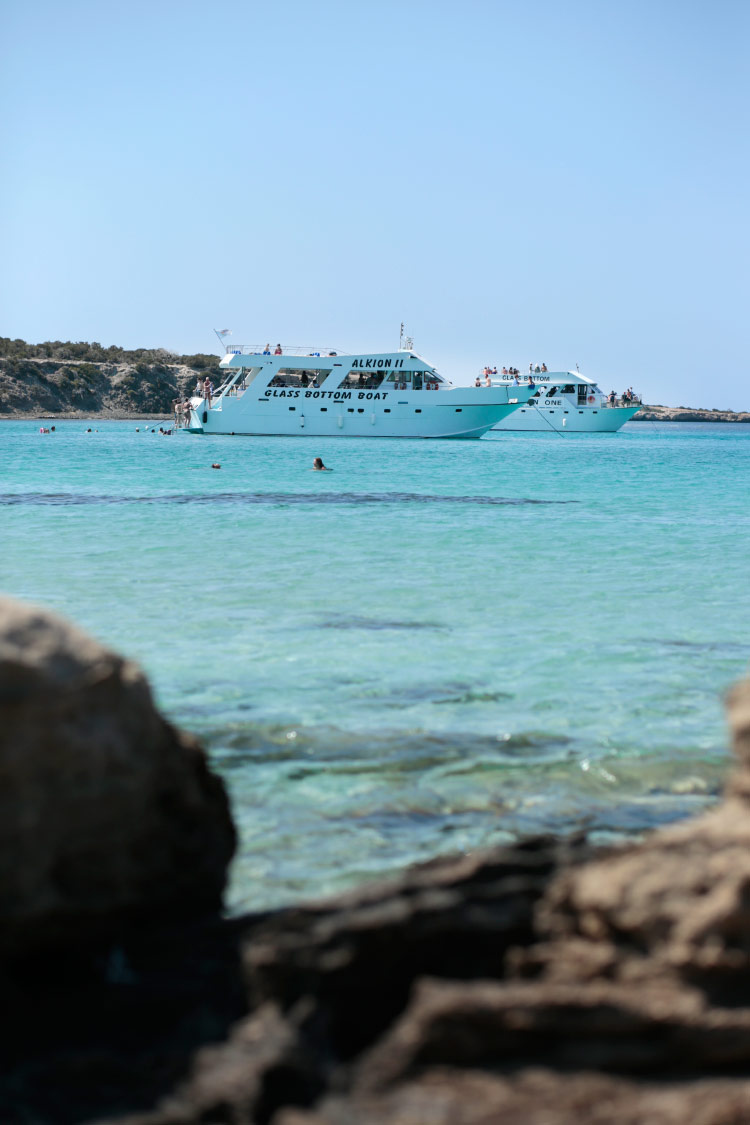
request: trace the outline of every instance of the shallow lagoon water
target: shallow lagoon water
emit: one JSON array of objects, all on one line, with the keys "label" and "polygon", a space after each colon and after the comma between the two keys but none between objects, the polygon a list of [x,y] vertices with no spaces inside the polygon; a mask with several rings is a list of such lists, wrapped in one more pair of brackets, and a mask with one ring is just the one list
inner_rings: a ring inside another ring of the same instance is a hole
[{"label": "shallow lagoon water", "polygon": [[[477,442],[164,436],[130,422],[57,422],[55,434],[41,435],[38,422],[2,422],[0,583],[6,592],[52,606],[145,666],[160,704],[176,722],[199,734],[228,785],[242,840],[229,895],[234,908],[265,907],[337,889],[441,852],[472,849],[530,832],[586,829],[598,839],[617,839],[692,813],[716,797],[729,764],[721,695],[750,666],[750,426],[630,422],[618,435],[496,434]],[[309,471],[316,454],[335,470],[327,475]]]}]

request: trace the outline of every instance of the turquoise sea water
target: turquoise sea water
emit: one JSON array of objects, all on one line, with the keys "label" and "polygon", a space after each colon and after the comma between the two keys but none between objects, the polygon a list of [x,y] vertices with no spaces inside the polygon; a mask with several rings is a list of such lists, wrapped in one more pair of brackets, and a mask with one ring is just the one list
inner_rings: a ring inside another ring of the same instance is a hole
[{"label": "turquoise sea water", "polygon": [[[750,665],[750,426],[631,423],[618,435],[496,434],[477,442],[162,436],[139,423],[58,422],[52,435],[40,435],[38,422],[4,422],[0,424],[2,533],[0,584],[10,594],[50,605],[146,667],[159,703],[177,723],[200,734],[228,785],[242,838],[230,892],[234,908],[259,908],[333,890],[441,852],[472,849],[534,831],[585,828],[601,840],[633,833],[693,812],[716,797],[729,764],[721,695]],[[335,469],[327,475],[309,471],[315,454]]]}]

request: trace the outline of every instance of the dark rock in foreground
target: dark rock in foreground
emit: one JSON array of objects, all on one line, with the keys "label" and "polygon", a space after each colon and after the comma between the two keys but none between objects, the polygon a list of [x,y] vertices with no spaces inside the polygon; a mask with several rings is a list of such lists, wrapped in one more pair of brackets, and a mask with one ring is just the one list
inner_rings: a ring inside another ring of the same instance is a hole
[{"label": "dark rock in foreground", "polygon": [[[386,884],[274,914],[221,922],[214,914],[222,847],[214,841],[200,905],[189,923],[171,924],[184,900],[159,876],[166,897],[156,911],[151,878],[133,878],[133,857],[123,867],[83,866],[63,924],[52,927],[45,951],[20,959],[17,940],[6,943],[2,986],[14,1038],[1,1060],[0,1121],[8,1123],[118,1122],[122,1125],[504,1125],[687,1125],[739,1125],[750,1116],[750,683],[732,694],[730,711],[739,765],[722,806],[693,821],[657,833],[638,846],[596,853],[582,840],[538,839],[486,853],[423,865]],[[0,654],[16,653],[8,666],[23,669],[11,684],[14,706],[27,708],[2,756],[38,764],[17,797],[15,848],[30,823],[39,824],[37,786],[46,781],[52,743],[66,737],[65,770],[56,774],[59,826],[90,784],[114,808],[125,809],[132,782],[117,753],[108,753],[105,768],[84,786],[98,732],[109,747],[128,746],[135,722],[153,759],[173,759],[156,734],[164,721],[127,706],[110,713],[104,703],[148,697],[139,673],[82,637],[38,621],[0,640]],[[121,687],[105,689],[77,756],[62,701],[69,690],[91,692],[115,678]],[[57,699],[51,725],[34,721],[25,668],[50,668],[43,694]],[[174,792],[205,793],[196,778],[194,754],[182,752],[166,770]],[[147,848],[180,854],[169,804],[160,826],[154,810]],[[145,887],[140,924],[123,925],[122,887]],[[94,817],[88,829],[69,823],[79,854],[90,859],[103,825]],[[94,923],[87,903],[110,898],[119,944],[104,941],[106,911]],[[18,885],[43,886],[34,866],[15,850]],[[44,842],[43,861],[66,843],[61,828]],[[62,945],[77,926],[85,945]],[[29,641],[45,659],[22,656]]]},{"label": "dark rock in foreground", "polygon": [[0,902],[2,910],[0,954],[6,955],[117,938],[124,928],[161,919],[194,916],[220,909],[228,862],[234,850],[234,831],[223,786],[207,767],[205,755],[194,739],[175,730],[155,709],[143,672],[52,614],[0,598]]}]

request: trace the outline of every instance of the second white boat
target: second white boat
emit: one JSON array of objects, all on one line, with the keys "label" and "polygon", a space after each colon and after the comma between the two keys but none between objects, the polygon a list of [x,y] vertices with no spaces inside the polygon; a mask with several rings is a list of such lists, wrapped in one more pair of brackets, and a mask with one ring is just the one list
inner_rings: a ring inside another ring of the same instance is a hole
[{"label": "second white boat", "polygon": [[513,414],[499,421],[493,428],[498,431],[616,432],[641,409],[641,399],[604,393],[595,381],[577,371],[535,372],[526,377],[502,374],[492,376],[492,384],[509,387],[511,394],[519,394],[527,399]]}]

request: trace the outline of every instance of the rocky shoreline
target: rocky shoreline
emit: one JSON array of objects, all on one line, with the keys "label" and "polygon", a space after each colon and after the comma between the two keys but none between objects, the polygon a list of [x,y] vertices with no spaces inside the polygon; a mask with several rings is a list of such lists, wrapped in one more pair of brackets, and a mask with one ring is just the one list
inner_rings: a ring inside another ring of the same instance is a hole
[{"label": "rocky shoreline", "polygon": [[43,413],[31,411],[21,411],[14,413],[0,413],[0,421],[22,420],[43,422],[72,421],[88,422],[93,421],[113,421],[156,422],[171,421],[174,413],[145,412],[141,413],[116,410],[108,411],[70,411],[55,413]]},{"label": "rocky shoreline", "polygon": [[750,412],[742,412],[711,410],[680,407],[653,406],[645,405],[630,421],[694,422],[729,423],[750,423]]},{"label": "rocky shoreline", "polygon": [[71,411],[52,413],[46,413],[22,411],[14,413],[0,413],[0,421],[22,420],[43,422],[48,421],[54,422],[61,421],[112,421],[157,422],[170,421],[174,418],[172,413],[146,412],[142,413],[112,410],[99,412]]},{"label": "rocky shoreline", "polygon": [[[209,375],[217,386],[221,380],[218,355],[175,356],[161,350],[127,353],[112,348],[117,358],[110,361],[69,358],[78,349],[96,356],[107,352],[98,345],[70,344],[26,345],[21,341],[0,340],[0,374],[0,420],[25,419],[39,421],[72,420],[170,420],[173,416],[173,400],[192,393],[197,381]],[[750,413],[645,404],[631,420],[636,421],[719,422],[750,422]],[[50,356],[35,354],[46,349]],[[12,353],[16,344],[20,354]]]},{"label": "rocky shoreline", "polygon": [[178,732],[156,711],[142,672],[48,611],[0,599],[0,976],[8,1018],[0,1052],[0,1119],[6,1125],[206,1125],[640,1125],[739,1125],[750,1117],[750,681],[735,688],[728,701],[737,762],[722,803],[709,812],[617,849],[594,848],[585,838],[542,838],[416,866],[395,880],[293,908],[226,920],[219,909],[235,834],[223,786],[193,737]]}]

